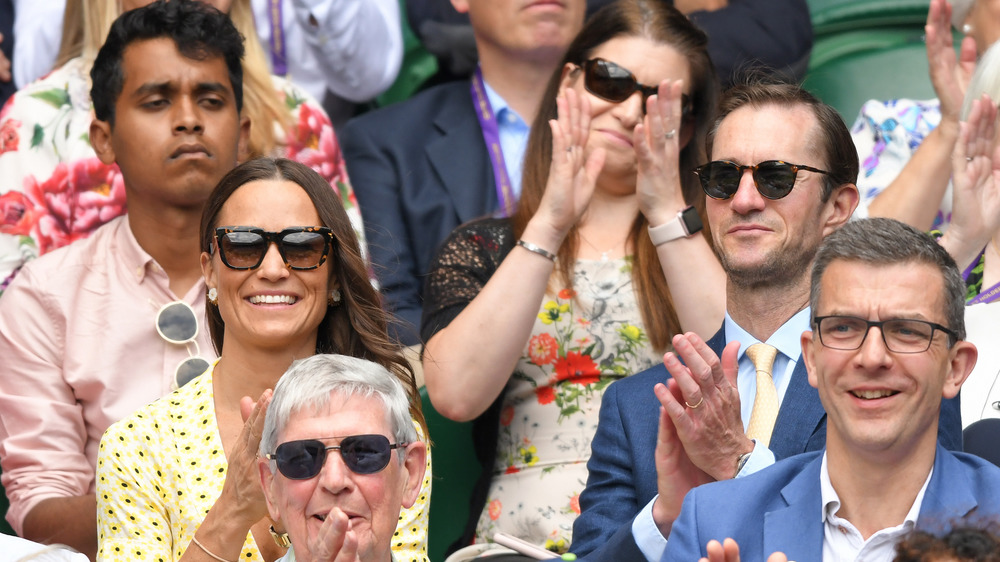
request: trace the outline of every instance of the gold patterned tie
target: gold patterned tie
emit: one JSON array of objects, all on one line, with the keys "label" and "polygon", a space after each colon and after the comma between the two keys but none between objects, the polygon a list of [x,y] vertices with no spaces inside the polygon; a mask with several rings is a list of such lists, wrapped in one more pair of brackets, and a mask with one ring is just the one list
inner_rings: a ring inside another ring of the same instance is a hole
[{"label": "gold patterned tie", "polygon": [[754,439],[766,447],[769,443],[779,408],[776,388],[772,376],[773,363],[777,353],[777,349],[769,344],[757,343],[747,348],[746,353],[755,366],[756,372],[756,394],[751,415],[746,434],[748,438]]}]

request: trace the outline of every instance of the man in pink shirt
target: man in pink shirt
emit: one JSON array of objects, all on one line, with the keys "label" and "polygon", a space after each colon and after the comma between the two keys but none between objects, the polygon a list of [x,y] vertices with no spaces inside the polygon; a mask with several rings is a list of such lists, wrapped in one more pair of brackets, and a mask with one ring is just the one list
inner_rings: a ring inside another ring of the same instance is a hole
[{"label": "man in pink shirt", "polygon": [[[0,314],[0,453],[3,483],[11,505],[6,517],[19,535],[38,542],[67,544],[94,558],[97,543],[94,470],[100,438],[108,425],[172,390],[179,367],[193,356],[215,358],[205,325],[205,287],[200,268],[199,227],[203,205],[219,179],[245,157],[250,122],[242,115],[242,39],[227,16],[199,2],[158,2],[119,17],[91,70],[96,118],[90,128],[90,140],[102,163],[119,165],[128,199],[128,214],[96,230],[91,237],[29,262],[5,292]],[[188,333],[171,332],[171,311],[179,314]],[[143,18],[141,27],[118,25],[128,17]]]}]

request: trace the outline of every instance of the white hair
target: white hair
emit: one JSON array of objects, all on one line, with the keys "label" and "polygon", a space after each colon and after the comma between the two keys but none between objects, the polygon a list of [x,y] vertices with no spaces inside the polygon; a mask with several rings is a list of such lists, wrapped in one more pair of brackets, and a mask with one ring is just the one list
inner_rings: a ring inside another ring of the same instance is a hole
[{"label": "white hair", "polygon": [[[346,398],[356,396],[367,398],[375,396],[382,402],[395,439],[397,443],[412,443],[419,439],[410,417],[408,399],[400,381],[381,365],[363,359],[333,354],[318,354],[294,362],[280,379],[275,388],[266,416],[259,449],[261,456],[274,453],[279,435],[293,414],[303,410],[317,411],[326,407],[334,393]],[[399,457],[402,462],[404,449],[399,448]]]}]

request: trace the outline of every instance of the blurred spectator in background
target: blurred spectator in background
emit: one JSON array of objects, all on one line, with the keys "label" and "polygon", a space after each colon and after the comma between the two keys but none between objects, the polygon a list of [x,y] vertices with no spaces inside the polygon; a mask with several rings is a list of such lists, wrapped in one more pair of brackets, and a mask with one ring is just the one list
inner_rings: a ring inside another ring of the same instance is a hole
[{"label": "blurred spectator in background", "polygon": [[896,556],[893,562],[1000,562],[1000,537],[997,522],[988,522],[984,527],[966,526],[957,527],[941,537],[926,531],[915,531],[896,545]]},{"label": "blurred spectator in background", "polygon": [[360,116],[342,130],[344,154],[350,174],[363,189],[356,193],[361,206],[370,206],[363,214],[371,256],[389,311],[399,316],[399,323],[393,327],[399,340],[407,345],[417,344],[422,305],[422,283],[438,245],[457,225],[489,214],[511,215],[519,197],[522,161],[529,130],[550,76],[584,21],[584,0],[523,6],[523,0],[452,0],[455,9],[470,16],[481,61],[472,79],[440,85],[403,102]]},{"label": "blurred spectator in background", "polygon": [[[930,79],[939,98],[925,101],[907,99],[873,100],[865,103],[851,130],[861,163],[858,185],[861,196],[857,216],[883,216],[896,219],[923,230],[947,228],[951,220],[951,198],[948,188],[952,170],[951,165],[952,151],[958,138],[959,120],[966,89],[976,65],[976,60],[1000,35],[1000,26],[992,24],[998,18],[985,10],[972,8],[990,2],[973,0],[931,0],[925,30]],[[962,41],[960,52],[956,55],[951,30],[952,26],[968,32]]]},{"label": "blurred spectator in background", "polygon": [[[805,76],[812,45],[812,26],[806,0],[673,0],[673,5],[707,33],[709,40],[708,50],[723,87],[728,87],[747,68],[760,66],[773,69],[799,81]],[[407,0],[407,15],[410,25],[430,52],[439,58],[441,69],[435,80],[442,81],[467,76],[474,68],[477,60],[474,41],[467,17],[454,11],[447,0]],[[587,16],[614,0],[587,0]]]},{"label": "blurred spectator in background", "polygon": [[[335,125],[342,125],[353,113],[356,103],[369,101],[387,89],[397,77],[403,55],[399,0],[251,0],[254,28],[261,43],[267,51],[267,61],[273,74],[289,80],[323,104]],[[72,13],[69,4],[79,4],[78,0],[46,0],[0,0],[0,22],[4,22],[2,5],[14,1],[16,5],[15,35],[32,38],[19,44],[12,57],[16,88],[22,88],[59,67],[60,31],[66,9],[68,18],[83,18],[82,14]],[[210,2],[226,13],[235,0],[215,0]],[[121,5],[126,10],[144,4],[135,0],[124,0]],[[2,64],[0,60],[0,86],[3,82]],[[0,33],[6,33],[0,23]],[[249,38],[248,29],[242,31]]]},{"label": "blurred spectator in background", "polygon": [[14,33],[14,8],[12,0],[0,0],[0,107],[11,96],[16,89],[13,79],[11,64],[13,59]]},{"label": "blurred spectator in background", "polygon": [[399,71],[403,55],[403,44],[399,4],[397,0],[251,0],[257,34],[266,49],[273,74],[286,78],[321,102],[336,127],[343,125],[353,114],[355,104],[373,99],[391,86]]}]

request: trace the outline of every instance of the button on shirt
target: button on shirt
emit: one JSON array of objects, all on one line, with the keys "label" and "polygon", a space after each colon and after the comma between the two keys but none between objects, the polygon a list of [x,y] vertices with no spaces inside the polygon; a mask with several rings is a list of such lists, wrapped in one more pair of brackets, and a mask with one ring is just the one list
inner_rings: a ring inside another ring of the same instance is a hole
[{"label": "button on shirt", "polygon": [[835,515],[840,508],[839,497],[831,482],[828,470],[827,456],[824,451],[820,477],[822,511],[821,515],[824,525],[823,562],[891,562],[895,557],[895,545],[902,537],[910,532],[916,524],[924,496],[933,473],[932,468],[906,516],[900,525],[878,531],[866,540],[851,522]]},{"label": "button on shirt", "polygon": [[520,198],[524,155],[530,131],[530,127],[484,79],[485,90],[487,97],[497,121],[500,144],[502,149],[508,175],[515,198]]},{"label": "button on shirt", "polygon": [[[11,504],[6,517],[16,532],[21,533],[24,516],[44,498],[86,495],[95,491],[94,477],[99,440],[110,424],[171,391],[177,365],[189,356],[188,346],[168,343],[157,334],[154,321],[161,306],[178,298],[171,292],[167,275],[139,245],[132,234],[126,214],[107,223],[87,238],[28,262],[0,299],[0,353],[3,369],[0,379],[0,459],[3,468],[2,481]],[[205,323],[205,283],[198,281],[184,297],[200,321],[196,352],[211,361],[215,356]]]}]

